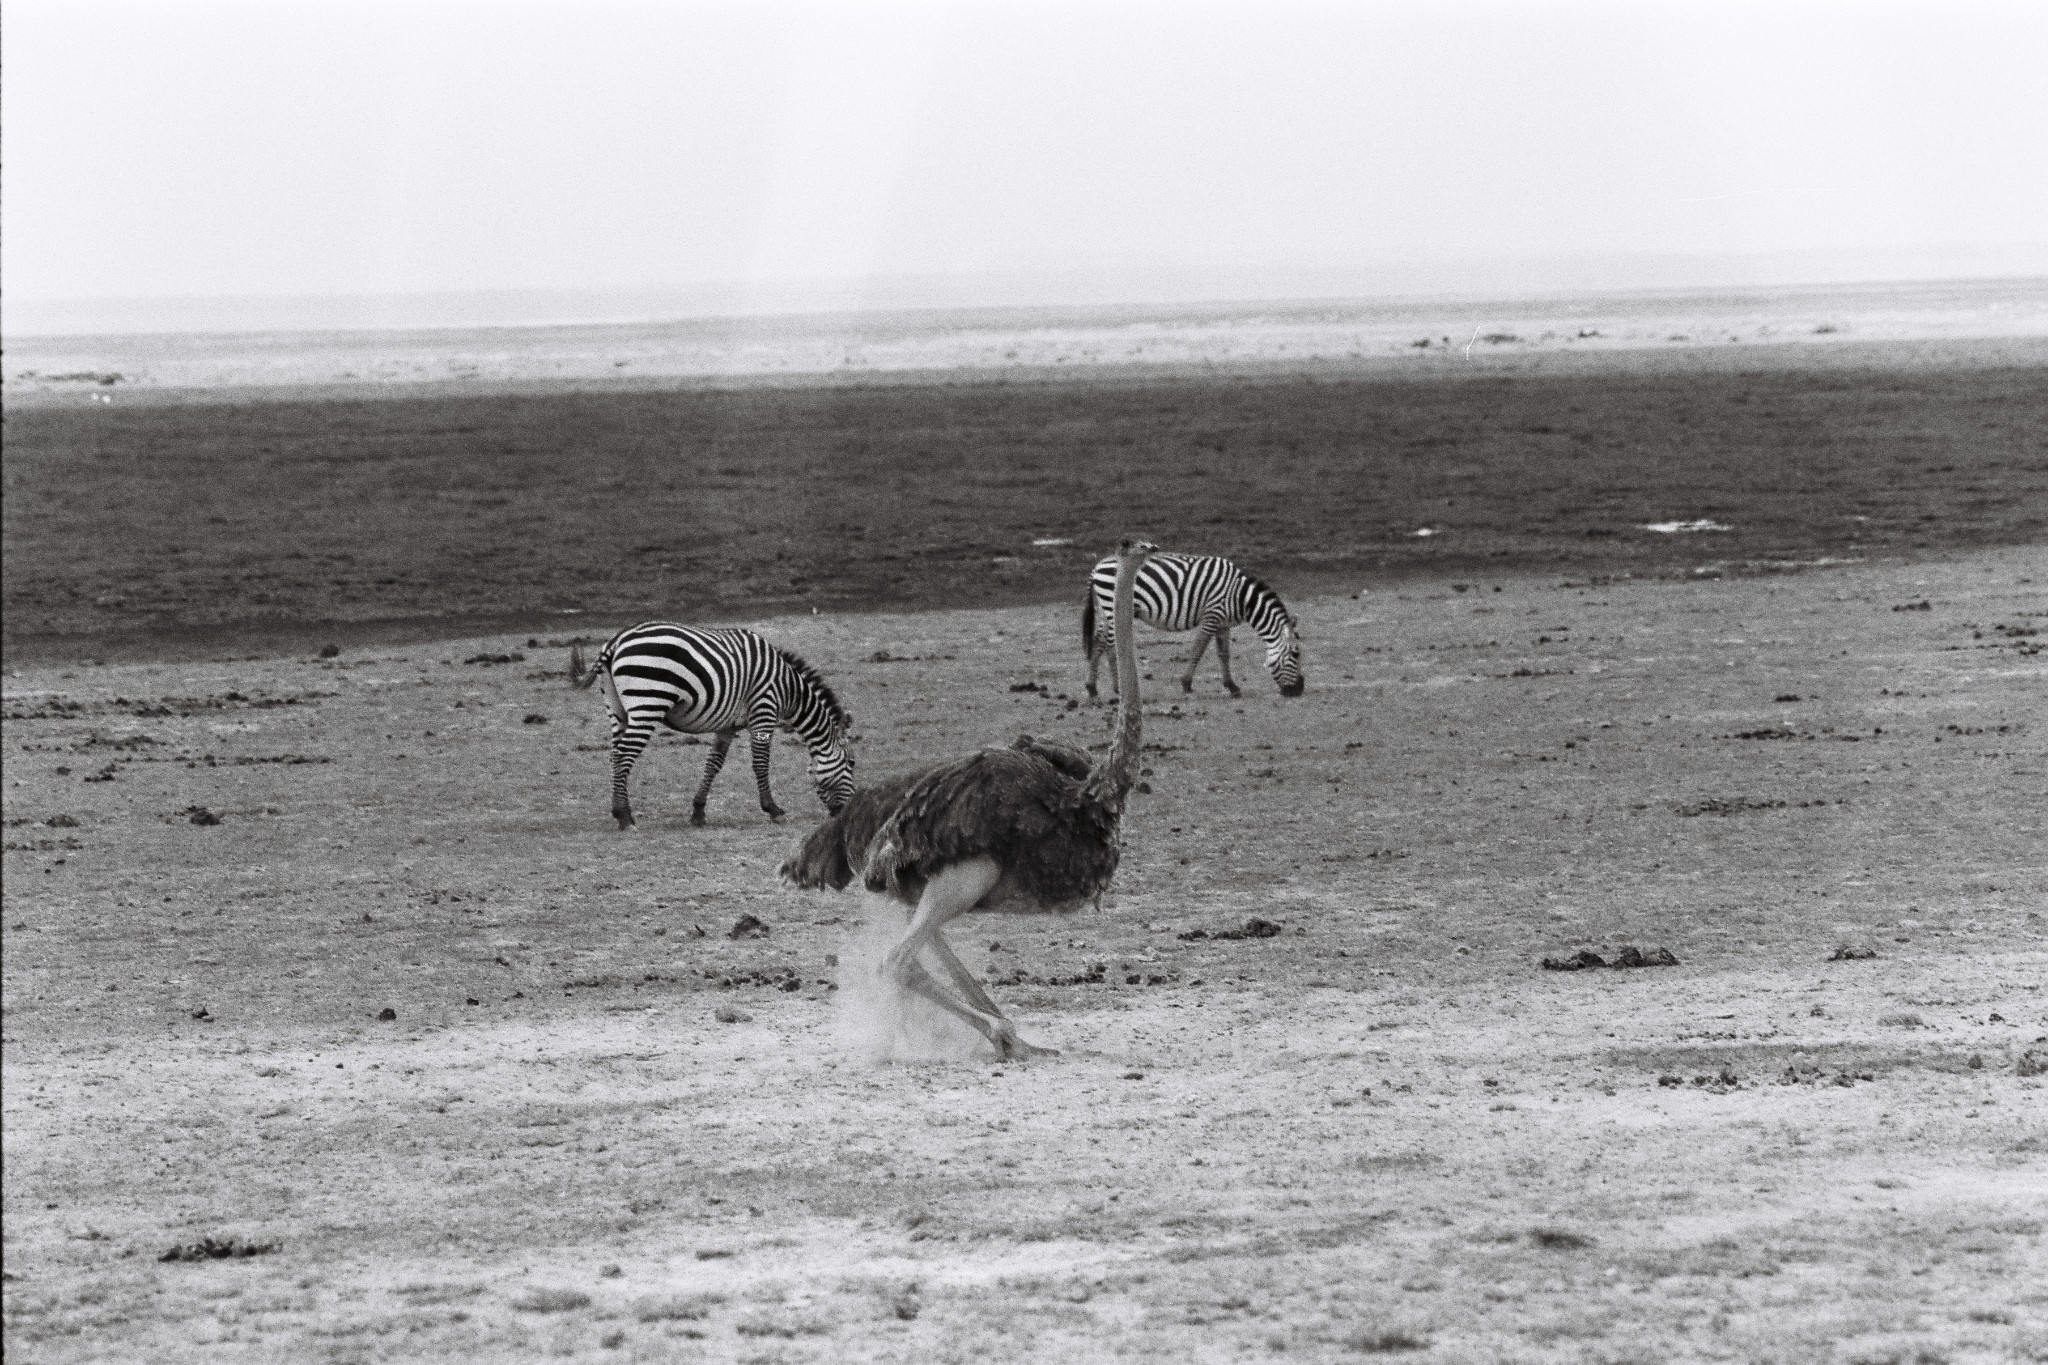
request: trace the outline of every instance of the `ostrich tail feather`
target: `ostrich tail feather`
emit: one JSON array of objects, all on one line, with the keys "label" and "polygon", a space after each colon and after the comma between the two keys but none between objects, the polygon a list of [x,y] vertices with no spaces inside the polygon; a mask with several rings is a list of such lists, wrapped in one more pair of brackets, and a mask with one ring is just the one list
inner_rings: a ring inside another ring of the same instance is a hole
[{"label": "ostrich tail feather", "polygon": [[814,829],[780,867],[780,876],[783,882],[801,888],[842,889],[852,880],[853,870],[847,858],[840,816],[832,816]]},{"label": "ostrich tail feather", "polygon": [[908,790],[925,775],[922,771],[903,774],[855,791],[845,806],[814,829],[781,867],[784,880],[799,887],[843,889],[859,876],[872,872],[876,835],[889,821]]}]

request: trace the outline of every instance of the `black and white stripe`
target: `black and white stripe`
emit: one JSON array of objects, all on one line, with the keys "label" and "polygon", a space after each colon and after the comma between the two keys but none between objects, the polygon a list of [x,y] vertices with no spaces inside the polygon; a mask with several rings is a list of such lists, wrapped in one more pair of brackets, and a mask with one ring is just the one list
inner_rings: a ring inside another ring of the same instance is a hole
[{"label": "black and white stripe", "polygon": [[[1297,621],[1275,591],[1225,558],[1163,553],[1152,556],[1140,569],[1135,588],[1134,619],[1168,632],[1200,631],[1196,646],[1182,679],[1183,692],[1191,692],[1195,671],[1212,637],[1215,641],[1225,687],[1233,697],[1241,694],[1230,673],[1230,630],[1248,624],[1266,643],[1266,664],[1283,696],[1300,696],[1304,689]],[[1083,615],[1083,641],[1089,668],[1087,691],[1096,700],[1098,663],[1113,645],[1112,607],[1117,560],[1113,557],[1098,562],[1093,571]]]},{"label": "black and white stripe", "polygon": [[844,743],[851,719],[823,679],[801,658],[742,628],[699,629],[668,622],[645,622],[620,631],[603,647],[589,676],[583,673],[580,649],[571,654],[571,681],[583,688],[600,679],[612,719],[613,813],[622,829],[635,824],[627,789],[631,770],[659,724],[678,731],[715,735],[702,782],[692,803],[692,824],[702,826],[708,793],[738,732],[748,731],[761,808],[774,820],[785,814],[770,794],[769,775],[771,745],[777,728],[795,733],[809,748],[811,777],[827,810],[836,813],[854,792],[853,761]]}]

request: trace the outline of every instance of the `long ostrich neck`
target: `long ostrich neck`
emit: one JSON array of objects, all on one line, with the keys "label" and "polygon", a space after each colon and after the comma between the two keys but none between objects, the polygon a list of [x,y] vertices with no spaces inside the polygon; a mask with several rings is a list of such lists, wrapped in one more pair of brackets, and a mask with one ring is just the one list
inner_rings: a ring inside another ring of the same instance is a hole
[{"label": "long ostrich neck", "polygon": [[1135,582],[1143,557],[1126,552],[1119,557],[1112,618],[1119,705],[1118,729],[1109,753],[1089,774],[1087,794],[1114,812],[1121,812],[1123,800],[1131,786],[1141,741],[1142,711],[1135,651],[1133,608]]}]

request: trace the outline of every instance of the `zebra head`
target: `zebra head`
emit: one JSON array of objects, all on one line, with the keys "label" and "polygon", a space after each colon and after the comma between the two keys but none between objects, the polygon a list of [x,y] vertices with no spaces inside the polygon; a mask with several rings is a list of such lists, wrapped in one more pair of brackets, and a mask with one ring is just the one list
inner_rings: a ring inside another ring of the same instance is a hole
[{"label": "zebra head", "polygon": [[1304,693],[1305,679],[1301,665],[1300,640],[1296,624],[1290,615],[1284,626],[1267,645],[1267,666],[1284,697],[1298,697]]},{"label": "zebra head", "polygon": [[1241,581],[1241,618],[1253,628],[1266,644],[1266,665],[1284,697],[1299,697],[1306,687],[1300,661],[1300,643],[1297,618],[1271,587],[1255,577],[1239,570]]},{"label": "zebra head", "polygon": [[851,717],[842,717],[841,723],[833,725],[820,740],[811,745],[810,773],[821,800],[830,814],[836,815],[847,805],[855,789],[854,761],[846,743]]},{"label": "zebra head", "polygon": [[837,814],[849,801],[854,791],[854,762],[846,744],[854,721],[822,676],[799,656],[786,649],[778,653],[787,665],[788,692],[785,699],[784,724],[800,736],[810,751],[810,774],[820,798],[830,814]]}]

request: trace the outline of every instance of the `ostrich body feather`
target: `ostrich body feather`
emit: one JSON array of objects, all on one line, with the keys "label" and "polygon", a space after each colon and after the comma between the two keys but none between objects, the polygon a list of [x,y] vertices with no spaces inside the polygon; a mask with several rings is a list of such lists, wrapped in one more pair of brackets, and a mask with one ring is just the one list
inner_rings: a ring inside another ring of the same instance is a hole
[{"label": "ostrich body feather", "polygon": [[1117,866],[1120,800],[1112,810],[1090,794],[1091,765],[1087,754],[1066,745],[1022,736],[1008,748],[990,748],[960,759],[894,777],[856,792],[845,808],[815,829],[781,870],[797,886],[842,889],[859,876],[870,889],[914,905],[931,873],[974,857],[993,857],[1005,875],[976,908],[1033,911],[1067,911],[1097,900]]}]

